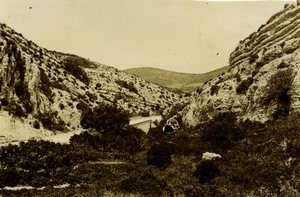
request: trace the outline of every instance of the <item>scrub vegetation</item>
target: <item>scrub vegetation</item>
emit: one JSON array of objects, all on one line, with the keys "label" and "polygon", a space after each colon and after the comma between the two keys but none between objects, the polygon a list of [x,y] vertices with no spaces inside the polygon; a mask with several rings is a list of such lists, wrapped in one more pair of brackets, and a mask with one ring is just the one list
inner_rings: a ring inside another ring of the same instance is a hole
[{"label": "scrub vegetation", "polygon": [[[162,133],[163,124],[151,129],[147,135],[140,130],[130,127],[125,113],[109,105],[110,110],[120,114],[111,116],[111,120],[99,121],[103,124],[101,127],[91,122],[86,122],[87,131],[72,137],[69,144],[62,145],[51,142],[33,140],[0,148],[0,186],[30,185],[36,187],[47,187],[42,190],[0,191],[2,195],[16,196],[21,195],[89,195],[87,196],[109,194],[113,195],[130,194],[152,196],[165,195],[208,196],[232,196],[244,194],[252,194],[256,196],[265,196],[269,195],[282,196],[288,194],[292,196],[299,195],[299,173],[298,162],[300,147],[296,137],[300,128],[296,121],[300,118],[300,114],[292,114],[264,124],[247,120],[243,122],[238,121],[234,113],[221,113],[212,120],[193,128],[182,127],[179,131],[171,134]],[[222,158],[203,161],[202,156],[205,151],[220,154]],[[107,108],[103,106],[90,113],[88,117],[89,121],[93,120],[90,116],[95,116],[101,118],[101,109]],[[70,184],[69,188],[55,189],[52,187],[66,183]],[[120,123],[118,127],[111,128],[108,124],[115,121]]]}]

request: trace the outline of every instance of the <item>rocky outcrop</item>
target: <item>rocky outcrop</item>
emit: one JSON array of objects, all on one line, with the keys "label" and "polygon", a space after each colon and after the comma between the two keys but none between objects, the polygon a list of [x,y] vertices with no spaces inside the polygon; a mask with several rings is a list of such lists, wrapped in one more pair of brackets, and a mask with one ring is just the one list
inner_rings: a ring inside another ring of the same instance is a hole
[{"label": "rocky outcrop", "polygon": [[230,67],[228,71],[214,79],[206,82],[198,91],[194,93],[190,102],[182,111],[183,122],[189,126],[194,126],[211,118],[216,114],[220,112],[232,111],[237,113],[240,119],[249,119],[263,122],[267,120],[284,116],[291,112],[300,110],[300,85],[299,79],[300,75],[299,71],[300,67],[300,6],[291,4],[287,6],[281,11],[270,18],[267,23],[263,25],[255,32],[239,43],[237,47],[231,54],[229,60]]},{"label": "rocky outcrop", "polygon": [[43,116],[47,116],[47,120],[51,119],[59,125],[62,124],[70,129],[74,129],[80,126],[80,120],[82,109],[87,106],[92,108],[103,103],[113,103],[135,115],[163,110],[179,99],[179,95],[154,84],[146,82],[146,81],[108,66],[87,60],[76,55],[60,53],[55,51],[50,51],[37,45],[33,42],[25,39],[21,34],[16,32],[5,24],[0,24],[0,93],[1,109],[7,111],[19,117],[30,119],[32,124],[38,119]]}]

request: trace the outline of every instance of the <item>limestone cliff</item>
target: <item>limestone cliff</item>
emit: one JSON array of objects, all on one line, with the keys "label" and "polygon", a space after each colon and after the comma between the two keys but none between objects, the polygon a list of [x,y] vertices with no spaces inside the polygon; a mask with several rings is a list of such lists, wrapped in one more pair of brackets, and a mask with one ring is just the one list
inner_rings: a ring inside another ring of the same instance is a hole
[{"label": "limestone cliff", "polygon": [[199,89],[194,93],[189,103],[182,111],[183,121],[186,125],[194,126],[213,117],[217,112],[231,111],[236,112],[241,119],[248,119],[261,121],[263,122],[267,120],[285,116],[294,111],[300,111],[300,8],[299,3],[296,5],[288,5],[281,11],[273,16],[255,32],[241,42],[231,54],[229,60],[229,70],[216,78],[207,82]]}]

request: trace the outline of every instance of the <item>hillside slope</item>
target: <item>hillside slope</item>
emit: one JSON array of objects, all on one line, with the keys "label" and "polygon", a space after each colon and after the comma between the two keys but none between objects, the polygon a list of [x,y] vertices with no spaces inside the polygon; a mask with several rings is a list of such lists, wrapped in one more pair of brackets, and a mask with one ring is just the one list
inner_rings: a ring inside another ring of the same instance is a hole
[{"label": "hillside slope", "polygon": [[276,119],[283,116],[287,116],[289,113],[300,110],[300,45],[300,7],[298,2],[298,5],[288,5],[281,11],[273,16],[255,32],[245,39],[241,41],[237,47],[230,55],[230,66],[229,71],[209,81],[203,85],[202,89],[194,93],[189,105],[184,108],[182,113],[184,123],[191,126],[194,126],[213,117],[219,112],[231,111],[236,112],[240,118],[245,119],[257,120],[263,122],[272,119]]},{"label": "hillside slope", "polygon": [[176,94],[168,91],[161,87],[129,74],[120,71],[112,67],[90,61],[75,55],[61,53],[48,50],[37,45],[33,42],[25,39],[21,34],[16,32],[5,24],[0,24],[1,29],[0,34],[0,91],[1,109],[9,112],[17,117],[30,119],[29,123],[33,125],[35,122],[35,127],[44,126],[51,130],[55,130],[74,129],[80,126],[81,113],[85,107],[93,108],[102,103],[115,104],[125,110],[129,111],[131,115],[136,115],[145,111],[159,111],[169,106],[180,97]]},{"label": "hillside slope", "polygon": [[223,67],[210,72],[205,73],[201,74],[183,73],[170,71],[162,69],[155,68],[149,67],[140,67],[138,68],[132,68],[124,70],[124,72],[129,73],[135,75],[152,83],[154,83],[162,86],[163,87],[174,89],[179,89],[183,91],[192,91],[201,86],[204,82],[209,80],[215,77],[228,70],[228,67]]}]

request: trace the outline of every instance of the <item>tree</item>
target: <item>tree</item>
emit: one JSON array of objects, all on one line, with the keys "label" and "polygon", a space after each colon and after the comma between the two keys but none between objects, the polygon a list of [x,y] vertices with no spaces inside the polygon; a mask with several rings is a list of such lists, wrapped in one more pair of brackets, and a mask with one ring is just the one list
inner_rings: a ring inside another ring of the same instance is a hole
[{"label": "tree", "polygon": [[129,113],[128,113],[122,109],[117,107],[116,105],[112,105],[106,104],[102,103],[104,104],[101,104],[97,107],[93,109],[89,108],[84,110],[82,114],[81,124],[84,129],[91,128],[95,129],[98,131],[104,130],[105,131],[109,131],[114,130],[121,129],[128,125],[129,125]]}]

